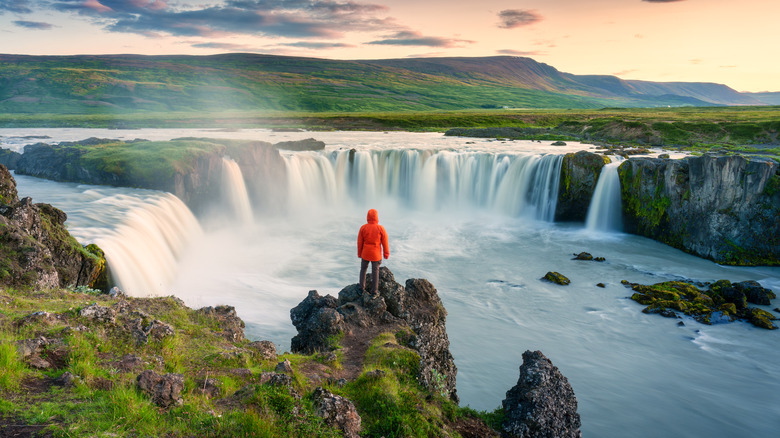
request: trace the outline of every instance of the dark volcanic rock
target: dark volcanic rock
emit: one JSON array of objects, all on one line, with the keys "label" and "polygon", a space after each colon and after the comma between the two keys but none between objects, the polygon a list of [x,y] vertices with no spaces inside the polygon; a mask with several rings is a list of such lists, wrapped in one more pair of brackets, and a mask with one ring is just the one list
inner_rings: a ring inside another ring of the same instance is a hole
[{"label": "dark volcanic rock", "polygon": [[69,234],[64,223],[67,217],[65,213],[47,204],[33,204],[31,197],[18,200],[15,182],[6,168],[0,164],[0,286],[31,286],[43,289],[47,288],[77,286],[85,285],[94,288],[104,288],[107,284],[107,275],[105,259],[101,250],[94,245],[82,246]]},{"label": "dark volcanic rock", "polygon": [[270,341],[255,341],[248,344],[246,347],[254,351],[264,360],[275,361],[277,358],[276,347],[274,343]]},{"label": "dark volcanic rock", "polygon": [[220,305],[215,307],[207,307],[196,310],[197,312],[212,318],[216,320],[217,324],[221,330],[222,336],[226,339],[233,342],[239,342],[245,339],[244,331],[245,323],[237,316],[234,306]]},{"label": "dark volcanic rock", "polygon": [[170,374],[160,375],[153,371],[149,370],[144,370],[137,378],[137,386],[145,393],[149,395],[154,403],[164,408],[183,404],[183,400],[181,394],[184,388],[184,380],[182,374]]},{"label": "dark volcanic rock", "polygon": [[608,157],[585,151],[566,154],[563,159],[561,170],[560,183],[555,215],[555,221],[585,221],[589,205],[593,196],[598,179],[605,164],[610,162]]},{"label": "dark volcanic rock", "polygon": [[312,392],[312,397],[317,414],[322,417],[327,425],[338,428],[342,431],[345,438],[358,438],[361,430],[361,418],[357,412],[353,403],[344,397],[333,394],[319,386]]},{"label": "dark volcanic rock", "polygon": [[570,280],[564,275],[554,271],[551,271],[546,273],[542,280],[550,282],[561,285],[566,285],[570,284]]},{"label": "dark volcanic rock", "polygon": [[673,160],[649,158],[631,158],[619,166],[625,231],[657,240],[690,253],[722,263],[740,265],[780,265],[780,163],[768,158],[706,154],[702,156]]},{"label": "dark volcanic rock", "polygon": [[296,151],[310,151],[321,150],[325,148],[325,143],[321,141],[317,140],[313,138],[307,138],[307,139],[292,141],[285,141],[277,143],[273,146],[278,149]]},{"label": "dark volcanic rock", "polygon": [[504,437],[529,438],[533,437],[556,438],[581,437],[581,421],[577,409],[577,401],[573,390],[567,379],[559,371],[540,351],[525,351],[523,355],[523,363],[520,368],[520,376],[516,386],[508,391],[502,403],[505,413],[505,419],[502,426]]},{"label": "dark volcanic rock", "polygon": [[8,168],[8,169],[13,170],[16,168],[18,161],[21,157],[21,154],[17,152],[2,148],[0,148],[0,163]]},{"label": "dark volcanic rock", "polygon": [[292,339],[291,348],[294,352],[312,353],[331,350],[344,335],[378,327],[396,328],[408,327],[413,333],[408,343],[420,356],[420,369],[418,377],[421,383],[433,392],[446,392],[453,400],[458,401],[455,386],[457,369],[449,349],[449,343],[445,326],[447,314],[434,286],[425,279],[408,279],[405,286],[396,282],[392,272],[384,266],[380,269],[379,296],[361,292],[357,284],[348,286],[341,290],[338,299],[329,295],[322,297],[315,291],[310,291],[308,297],[291,310],[291,319],[299,334]]}]

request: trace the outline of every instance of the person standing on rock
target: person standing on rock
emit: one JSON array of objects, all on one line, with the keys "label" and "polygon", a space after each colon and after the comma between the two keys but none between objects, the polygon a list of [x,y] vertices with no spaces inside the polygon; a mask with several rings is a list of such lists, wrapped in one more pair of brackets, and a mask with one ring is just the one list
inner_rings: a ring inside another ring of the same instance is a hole
[{"label": "person standing on rock", "polygon": [[378,223],[378,212],[374,209],[370,209],[367,214],[367,223],[361,227],[358,234],[357,243],[358,256],[361,260],[359,284],[361,291],[365,291],[365,279],[369,261],[372,266],[372,273],[373,293],[378,295],[379,269],[382,258],[389,259],[389,254],[388,235],[384,227]]}]

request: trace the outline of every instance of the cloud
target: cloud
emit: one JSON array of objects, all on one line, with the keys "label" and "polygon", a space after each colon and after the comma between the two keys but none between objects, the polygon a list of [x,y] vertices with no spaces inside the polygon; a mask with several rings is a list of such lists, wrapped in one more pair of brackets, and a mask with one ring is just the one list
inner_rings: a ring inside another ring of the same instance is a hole
[{"label": "cloud", "polygon": [[252,48],[246,45],[233,44],[229,43],[206,42],[204,43],[197,43],[191,44],[191,47],[198,48],[214,49],[234,51],[252,51]]},{"label": "cloud", "polygon": [[54,9],[90,17],[109,31],[147,35],[169,34],[175,36],[196,36],[211,37],[223,35],[243,35],[298,38],[338,38],[348,31],[386,31],[390,28],[398,28],[393,19],[380,16],[388,9],[383,5],[330,0],[232,0],[187,8],[178,1],[175,6],[161,0],[68,0],[54,0],[50,3]]},{"label": "cloud", "polygon": [[343,43],[321,42],[316,42],[300,41],[300,42],[281,44],[282,46],[302,48],[311,49],[320,49],[343,48],[351,48],[356,46],[349,44]]},{"label": "cloud", "polygon": [[495,52],[506,55],[519,56],[537,56],[544,55],[544,52],[536,51],[522,51],[510,49],[502,49]]},{"label": "cloud", "polygon": [[42,22],[26,21],[20,20],[12,22],[17,26],[29,29],[40,30],[47,30],[56,26],[48,23]]},{"label": "cloud", "polygon": [[387,36],[383,39],[369,42],[365,44],[380,45],[418,46],[446,48],[457,47],[462,47],[463,44],[471,44],[475,41],[429,36],[424,36],[421,32],[407,30],[403,30]]},{"label": "cloud", "polygon": [[620,77],[621,76],[627,75],[638,72],[640,70],[636,69],[628,69],[626,70],[625,70],[613,73],[611,74],[614,76]]},{"label": "cloud", "polygon": [[7,12],[11,12],[21,14],[28,14],[33,12],[31,5],[32,2],[29,0],[0,0],[0,14]]},{"label": "cloud", "polygon": [[542,16],[535,11],[531,10],[507,9],[508,10],[503,10],[498,14],[501,21],[498,26],[501,28],[510,29],[530,25],[542,20]]}]

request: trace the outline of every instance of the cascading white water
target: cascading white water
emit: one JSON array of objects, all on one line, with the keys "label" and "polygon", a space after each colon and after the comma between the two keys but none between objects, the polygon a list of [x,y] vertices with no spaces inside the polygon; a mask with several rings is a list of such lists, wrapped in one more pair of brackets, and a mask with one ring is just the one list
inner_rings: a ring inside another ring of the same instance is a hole
[{"label": "cascading white water", "polygon": [[111,274],[118,285],[125,293],[135,296],[164,295],[170,293],[167,288],[176,277],[179,256],[188,243],[203,233],[196,218],[183,202],[173,195],[165,194],[142,207],[131,210],[124,221],[116,230],[96,239],[96,243],[104,250]]},{"label": "cascading white water", "polygon": [[518,155],[471,152],[395,149],[391,150],[341,150],[328,153],[297,153],[285,155],[291,206],[302,205],[309,206],[312,202],[339,203],[349,200],[356,203],[394,201],[416,210],[437,210],[445,208],[469,208],[478,207],[495,210],[513,216],[522,216],[545,221],[553,221],[557,198],[559,177],[562,160],[561,155]]},{"label": "cascading white water", "polygon": [[233,160],[227,157],[223,157],[223,175],[222,188],[223,194],[234,214],[236,219],[242,223],[247,224],[253,222],[253,214],[251,204],[241,170],[238,164]]},{"label": "cascading white water", "polygon": [[622,215],[622,208],[620,184],[618,169],[621,161],[615,161],[605,165],[602,170],[594,192],[593,198],[589,207],[586,223],[586,228],[591,231],[612,232],[623,232]]}]

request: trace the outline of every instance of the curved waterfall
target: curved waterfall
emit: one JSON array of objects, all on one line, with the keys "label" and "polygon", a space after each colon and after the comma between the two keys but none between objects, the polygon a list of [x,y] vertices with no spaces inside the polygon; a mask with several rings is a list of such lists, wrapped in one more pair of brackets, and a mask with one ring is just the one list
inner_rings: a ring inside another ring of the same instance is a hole
[{"label": "curved waterfall", "polygon": [[253,215],[251,203],[247,191],[242,172],[238,164],[233,160],[227,157],[223,157],[222,188],[223,194],[237,220],[245,224],[253,222]]},{"label": "curved waterfall", "polygon": [[621,161],[614,161],[604,166],[601,173],[594,192],[593,198],[589,207],[586,222],[586,228],[592,231],[615,232],[623,232],[622,215],[622,206],[620,184],[618,169]]},{"label": "curved waterfall", "polygon": [[95,241],[104,250],[112,276],[122,290],[133,296],[162,295],[169,294],[167,287],[176,277],[179,256],[188,243],[203,232],[197,220],[185,204],[172,194],[163,194],[161,197],[141,207],[130,211],[121,225],[114,231]]},{"label": "curved waterfall", "polygon": [[495,210],[513,216],[523,216],[539,220],[552,221],[555,214],[562,155],[522,155],[404,149],[398,150],[341,150],[328,153],[296,153],[286,154],[290,206],[306,206],[317,202],[330,205],[351,201],[360,204],[390,200],[414,210],[437,210],[445,208],[472,208],[477,207]]}]

